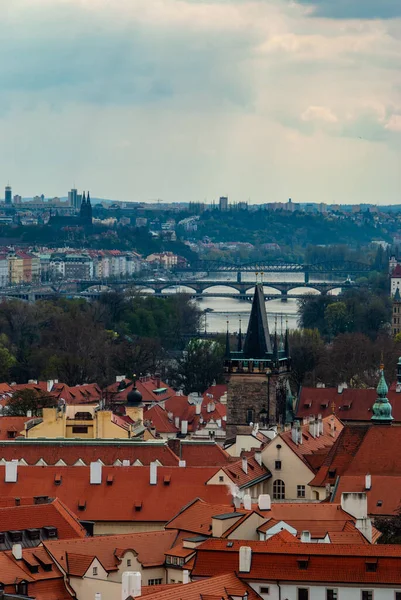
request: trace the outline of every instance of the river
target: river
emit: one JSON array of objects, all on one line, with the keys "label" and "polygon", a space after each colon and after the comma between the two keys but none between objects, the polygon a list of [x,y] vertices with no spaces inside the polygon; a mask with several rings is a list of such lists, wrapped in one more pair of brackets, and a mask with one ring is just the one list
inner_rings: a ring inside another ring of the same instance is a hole
[{"label": "river", "polygon": [[[227,327],[227,319],[229,323],[229,330],[237,333],[240,319],[242,323],[242,331],[246,333],[252,302],[231,297],[225,298],[219,298],[208,297],[208,293],[236,293],[233,289],[223,283],[236,281],[234,273],[211,273],[206,277],[202,277],[202,281],[221,281],[222,286],[215,286],[204,292],[202,298],[195,301],[204,314],[205,322],[204,326],[207,332],[225,332]],[[298,300],[291,297],[291,291],[286,302],[276,299],[270,300],[265,303],[270,332],[285,330],[286,326],[291,330],[298,328]],[[278,291],[268,286],[269,282],[294,282],[293,294],[320,294],[317,290],[301,287],[296,289],[296,284],[304,281],[302,273],[267,273],[262,276],[266,294]],[[242,273],[242,282],[250,281],[250,289],[255,283],[256,278],[255,273]],[[182,286],[165,289],[165,293],[192,292],[190,288]],[[310,284],[324,281],[324,278],[316,279],[310,278]],[[334,294],[339,293],[340,289],[331,292]]]}]

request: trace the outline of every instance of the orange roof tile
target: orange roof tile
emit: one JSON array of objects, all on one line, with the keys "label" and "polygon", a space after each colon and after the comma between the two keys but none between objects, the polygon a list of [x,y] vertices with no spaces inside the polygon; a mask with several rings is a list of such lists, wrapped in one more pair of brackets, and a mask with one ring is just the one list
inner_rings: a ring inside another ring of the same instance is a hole
[{"label": "orange roof tile", "polygon": [[50,441],[30,439],[26,440],[14,440],[0,444],[0,460],[24,459],[30,465],[35,465],[39,459],[43,459],[47,465],[55,465],[59,460],[63,460],[68,466],[73,466],[80,458],[87,465],[94,461],[100,460],[106,465],[112,466],[118,460],[129,460],[132,465],[137,459],[144,465],[148,465],[152,462],[157,460],[164,466],[177,466],[179,459],[165,442],[149,443],[124,442],[117,440],[79,442],[75,440],[64,440]]},{"label": "orange roof tile", "polygon": [[[166,529],[174,529],[207,536],[211,535],[211,531],[212,517],[216,515],[231,512],[227,504],[217,504],[205,502],[204,500],[198,498],[188,505],[181,509],[179,513],[170,520],[166,525]],[[234,507],[230,508],[234,513]]]},{"label": "orange roof tile", "polygon": [[149,600],[231,600],[233,592],[242,597],[246,595],[248,600],[258,600],[260,597],[254,590],[240,579],[232,572],[205,580],[197,581],[187,584],[182,584],[179,588],[165,589],[146,596]]},{"label": "orange roof tile", "polygon": [[[149,485],[149,467],[102,467],[103,484],[99,485],[90,484],[89,467],[62,467],[62,483],[56,486],[54,480],[56,474],[60,472],[60,467],[40,467],[18,466],[18,481],[14,483],[4,483],[4,467],[0,465],[0,496],[9,496],[20,497],[30,495],[47,495],[52,497],[56,494],[74,514],[78,511],[79,517],[85,520],[102,521],[148,521],[165,522],[173,517],[181,507],[197,497],[207,500],[230,504],[232,500],[226,485],[206,485],[206,483],[219,469],[210,467],[158,467],[157,485]],[[113,483],[109,486],[107,479],[109,475],[113,475]],[[163,482],[166,476],[171,477],[168,486]],[[79,504],[84,505],[84,510],[79,510]],[[136,510],[135,505],[140,505],[140,509]]]},{"label": "orange roof tile", "polygon": [[341,501],[341,494],[345,492],[364,492],[367,494],[368,510],[368,514],[374,516],[389,516],[397,513],[400,507],[401,491],[401,476],[371,475],[371,486],[370,490],[366,490],[365,483],[365,475],[344,475],[340,477],[335,489],[335,494],[333,500],[337,502]]},{"label": "orange roof tile", "polygon": [[165,554],[175,543],[177,532],[172,530],[169,531],[154,531],[150,532],[88,537],[81,539],[49,541],[43,544],[60,566],[67,565],[70,569],[70,559],[66,556],[75,555],[92,558],[96,557],[107,571],[115,570],[127,550],[132,550],[137,556],[139,562],[145,567],[164,565]]},{"label": "orange roof tile", "polygon": [[265,466],[258,463],[254,457],[247,458],[247,473],[245,473],[242,467],[242,459],[221,468],[224,472],[239,488],[246,487],[256,480],[259,479],[266,479],[271,477],[271,473]]},{"label": "orange roof tile", "polygon": [[64,504],[59,499],[55,499],[49,503],[41,504],[34,504],[32,499],[30,504],[25,504],[17,506],[0,507],[0,532],[15,530],[22,530],[30,528],[41,528],[47,526],[57,527],[58,539],[82,538],[86,536],[86,532],[78,520]]},{"label": "orange roof tile", "polygon": [[11,417],[7,416],[0,416],[0,440],[4,440],[11,439],[16,435],[17,436],[24,431],[24,427],[26,422],[30,420],[30,417],[15,416]]}]

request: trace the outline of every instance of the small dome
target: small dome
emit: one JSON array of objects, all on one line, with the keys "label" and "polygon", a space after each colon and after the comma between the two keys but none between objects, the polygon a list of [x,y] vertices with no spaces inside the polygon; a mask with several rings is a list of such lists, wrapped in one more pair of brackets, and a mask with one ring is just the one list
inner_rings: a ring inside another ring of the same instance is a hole
[{"label": "small dome", "polygon": [[142,395],[135,386],[128,392],[127,397],[127,406],[139,406],[142,402]]}]

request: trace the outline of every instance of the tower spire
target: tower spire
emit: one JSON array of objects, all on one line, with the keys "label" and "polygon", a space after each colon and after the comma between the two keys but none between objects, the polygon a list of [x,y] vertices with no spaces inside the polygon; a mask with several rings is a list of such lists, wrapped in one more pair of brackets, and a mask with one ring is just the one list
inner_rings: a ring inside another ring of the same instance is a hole
[{"label": "tower spire", "polygon": [[265,358],[266,354],[272,352],[271,342],[270,337],[264,300],[263,285],[260,283],[256,283],[251,312],[247,331],[243,348],[244,358],[252,359],[260,359]]},{"label": "tower spire", "polygon": [[225,353],[227,358],[231,357],[230,356],[231,351],[230,348],[229,328],[229,321],[227,318],[227,322],[226,341],[226,348]]},{"label": "tower spire", "polygon": [[237,345],[238,352],[241,352],[242,350],[242,338],[241,321],[241,317],[239,317],[239,324],[238,341],[238,347]]},{"label": "tower spire", "polygon": [[376,424],[389,424],[393,421],[392,412],[392,408],[387,396],[388,391],[388,387],[384,377],[384,366],[382,363],[380,366],[380,377],[379,382],[377,388],[377,398],[375,403],[372,408],[373,414],[371,420]]}]

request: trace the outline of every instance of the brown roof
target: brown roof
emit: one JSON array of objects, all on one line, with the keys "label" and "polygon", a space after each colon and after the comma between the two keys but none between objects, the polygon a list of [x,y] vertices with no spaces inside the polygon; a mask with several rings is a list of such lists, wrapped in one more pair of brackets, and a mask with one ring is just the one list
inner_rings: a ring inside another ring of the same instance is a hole
[{"label": "brown roof", "polygon": [[[95,556],[107,571],[115,571],[126,551],[131,550],[136,554],[139,562],[145,567],[160,566],[164,564],[165,554],[175,543],[177,532],[173,530],[113,535],[104,535],[79,539],[45,542],[45,546],[60,566],[77,569],[77,564],[82,565],[78,567],[85,572]],[[78,562],[77,556],[82,557]],[[74,557],[71,563],[70,556]],[[69,571],[70,574],[75,574]]]},{"label": "brown roof", "polygon": [[227,504],[220,504],[210,503],[198,498],[188,505],[181,509],[179,513],[170,520],[166,525],[166,529],[174,529],[207,536],[211,534],[212,517],[216,515],[233,511],[233,508],[228,507]]},{"label": "brown roof", "polygon": [[337,502],[341,501],[341,494],[345,492],[364,492],[367,494],[368,510],[368,514],[374,516],[386,516],[398,513],[401,507],[401,476],[372,475],[371,480],[371,489],[367,490],[365,484],[365,475],[344,475],[339,477],[339,480],[336,486],[333,501]]},{"label": "brown roof", "polygon": [[41,458],[49,465],[55,465],[59,460],[63,460],[68,466],[72,466],[80,459],[87,465],[94,461],[100,460],[106,465],[112,466],[118,460],[129,460],[132,465],[137,459],[144,465],[148,465],[152,462],[157,460],[164,466],[177,466],[179,459],[165,442],[149,443],[123,442],[119,440],[103,442],[99,441],[81,442],[70,440],[45,441],[44,440],[31,440],[11,441],[0,444],[0,460],[24,459],[30,465],[35,465]]},{"label": "brown roof", "polygon": [[222,467],[222,469],[227,476],[239,487],[247,487],[253,482],[258,479],[271,477],[271,473],[265,466],[258,463],[254,457],[249,457],[247,460],[247,473],[245,473],[242,467],[242,459],[236,462],[234,462],[226,466]]},{"label": "brown roof", "polygon": [[[334,413],[342,422],[361,422],[370,423],[372,415],[372,407],[377,397],[375,388],[363,389],[346,388],[339,394],[337,388],[321,388],[303,387],[301,391],[297,404],[296,417],[301,418],[321,414],[324,418],[333,414],[333,406],[334,408]],[[396,422],[401,422],[401,395],[395,391],[397,389],[393,383],[389,388],[387,397],[392,405],[393,410],[392,414]]]}]

